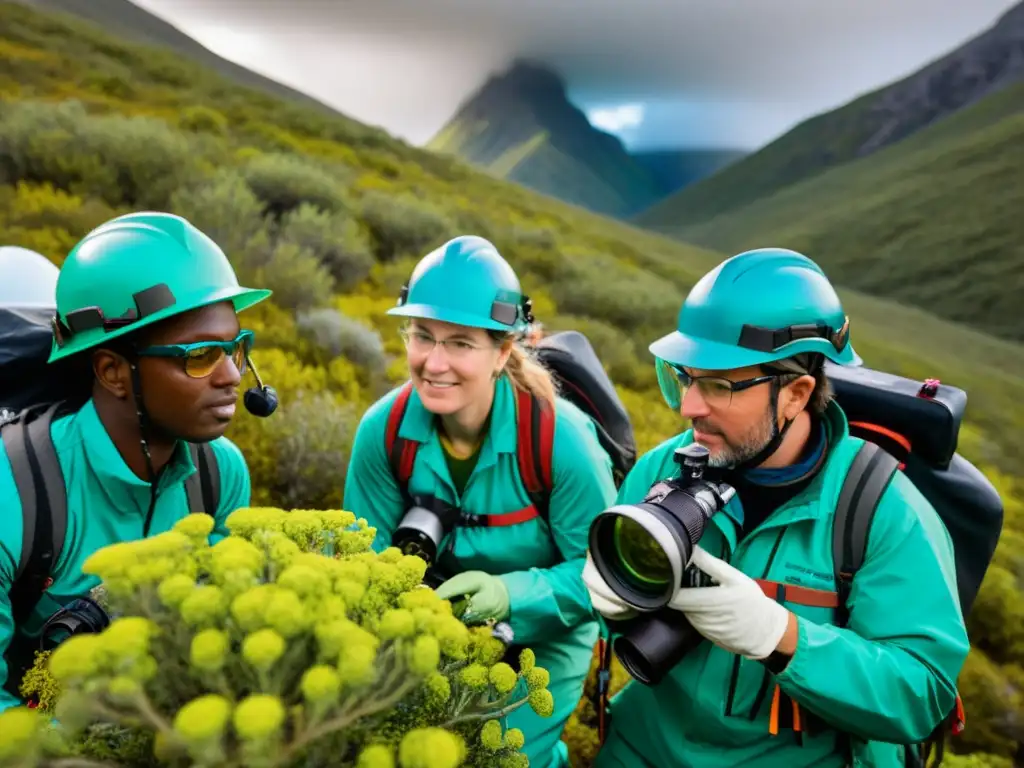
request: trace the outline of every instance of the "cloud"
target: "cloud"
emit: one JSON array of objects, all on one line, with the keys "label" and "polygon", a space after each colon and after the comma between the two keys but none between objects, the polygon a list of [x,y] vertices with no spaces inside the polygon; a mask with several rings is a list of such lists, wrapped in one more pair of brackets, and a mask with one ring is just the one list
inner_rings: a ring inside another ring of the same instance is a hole
[{"label": "cloud", "polygon": [[593,109],[587,112],[588,119],[592,125],[606,131],[614,133],[621,133],[625,130],[639,127],[644,121],[645,106],[641,104],[625,104],[613,107]]},{"label": "cloud", "polygon": [[604,118],[622,107],[644,104],[643,123],[620,128],[637,145],[663,143],[757,146],[811,115],[836,106],[910,72],[991,25],[1014,0],[627,0],[134,0],[197,37],[223,56],[308,92],[357,119],[383,127],[414,144],[426,141],[487,76],[521,54],[553,65],[566,78],[577,105]]}]

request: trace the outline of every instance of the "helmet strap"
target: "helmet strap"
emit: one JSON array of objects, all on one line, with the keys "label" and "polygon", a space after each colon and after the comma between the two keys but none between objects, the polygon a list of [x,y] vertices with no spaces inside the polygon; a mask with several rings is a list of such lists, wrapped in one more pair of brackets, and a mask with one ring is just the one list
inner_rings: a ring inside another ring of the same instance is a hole
[{"label": "helmet strap", "polygon": [[740,471],[755,468],[764,462],[778,449],[794,420],[786,419],[780,429],[778,425],[778,402],[781,389],[777,379],[773,379],[770,385],[770,408],[772,419],[772,437],[764,447],[754,456],[731,467],[732,470]]},{"label": "helmet strap", "polygon": [[136,358],[129,361],[132,378],[134,400],[139,423],[141,447],[147,470],[148,479],[150,483],[150,503],[145,523],[144,537],[149,535],[148,528],[154,513],[157,496],[158,475],[154,470],[147,434],[149,430],[149,419],[144,405],[141,388],[141,379]]}]

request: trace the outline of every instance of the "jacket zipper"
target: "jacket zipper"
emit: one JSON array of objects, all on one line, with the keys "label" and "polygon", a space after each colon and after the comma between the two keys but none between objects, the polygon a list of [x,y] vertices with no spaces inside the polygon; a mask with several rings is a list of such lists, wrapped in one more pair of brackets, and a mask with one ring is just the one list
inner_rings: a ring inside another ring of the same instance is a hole
[{"label": "jacket zipper", "polygon": [[[727,696],[725,711],[725,716],[732,716],[732,711],[742,658],[738,653],[734,657]],[[761,578],[766,579],[779,549],[783,537],[787,529],[784,527],[780,527]],[[754,720],[754,714],[761,705],[768,683],[768,672],[765,668],[761,689],[755,701],[750,720]]]}]

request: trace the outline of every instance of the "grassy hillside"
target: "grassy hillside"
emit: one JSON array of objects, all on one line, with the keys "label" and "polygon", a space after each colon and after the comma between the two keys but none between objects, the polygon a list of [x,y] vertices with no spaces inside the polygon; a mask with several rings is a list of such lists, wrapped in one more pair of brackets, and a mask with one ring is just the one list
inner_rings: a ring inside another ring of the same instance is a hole
[{"label": "grassy hillside", "polygon": [[165,47],[244,86],[261,90],[269,95],[304,104],[336,115],[335,111],[310,96],[271,79],[260,75],[217,55],[169,23],[127,0],[17,0],[20,2],[43,10],[71,14],[101,26],[109,32],[133,43]]},{"label": "grassy hillside", "polygon": [[[646,344],[671,327],[685,290],[722,255],[681,245],[506,184],[453,161],[394,142],[378,131],[250,92],[164,52],[121,44],[93,27],[37,14],[19,5],[0,3],[0,241],[39,249],[59,264],[70,247],[93,226],[120,212],[147,208],[173,211],[187,216],[225,247],[243,281],[275,289],[274,300],[244,316],[259,338],[255,357],[264,377],[281,391],[282,407],[269,421],[241,415],[230,431],[251,465],[255,502],[287,507],[327,507],[339,505],[353,430],[366,406],[405,375],[395,323],[384,315],[418,257],[455,234],[472,232],[493,238],[521,274],[541,318],[554,328],[578,327],[592,338],[631,411],[642,450],[683,427],[660,403]],[[844,291],[853,318],[854,340],[867,363],[914,376],[937,376],[967,389],[972,395],[962,449],[994,478],[1008,498],[1008,533],[971,620],[976,649],[961,681],[971,725],[956,748],[1012,754],[1019,737],[1011,728],[1024,714],[1018,692],[1024,658],[1024,603],[1017,585],[1024,572],[1024,490],[1013,476],[1024,458],[1024,357],[1019,346],[993,340],[911,309]],[[575,722],[567,733],[578,766],[587,766],[594,749],[594,731]],[[594,715],[583,702],[578,720],[592,724]]]},{"label": "grassy hillside", "polygon": [[619,139],[592,126],[582,111],[569,101],[564,84],[557,74],[541,66],[522,60],[500,75],[491,78],[465,102],[426,146],[435,151],[456,157],[495,176],[605,215],[625,217],[644,209],[678,187],[665,188],[655,173],[627,153]]},{"label": "grassy hillside", "polygon": [[672,231],[682,239],[730,252],[769,243],[806,251],[820,261],[832,278],[845,285],[912,304],[1009,339],[1024,340],[1024,322],[1017,305],[1024,281],[1024,184],[1024,83],[992,96],[947,120],[866,158],[837,167],[730,212]]},{"label": "grassy hillside", "polygon": [[858,97],[842,107],[812,117],[729,168],[661,202],[634,219],[643,226],[686,228],[737,209],[820,173],[906,139],[922,129],[938,123],[1024,77],[1024,71],[1019,54],[1024,40],[1024,1],[1007,11],[993,26],[950,53],[895,82]]}]

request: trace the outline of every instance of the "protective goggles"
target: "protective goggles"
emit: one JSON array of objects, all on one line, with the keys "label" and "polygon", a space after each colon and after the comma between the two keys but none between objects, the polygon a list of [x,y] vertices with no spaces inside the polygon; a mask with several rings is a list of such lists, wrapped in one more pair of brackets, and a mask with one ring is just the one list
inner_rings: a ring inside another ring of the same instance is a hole
[{"label": "protective goggles", "polygon": [[695,386],[708,406],[716,408],[728,407],[731,403],[733,394],[763,383],[769,382],[779,377],[775,375],[764,375],[738,381],[719,376],[692,376],[681,368],[657,357],[655,362],[658,384],[663,397],[671,409],[678,412],[687,391],[691,386]]},{"label": "protective goggles", "polygon": [[244,374],[247,368],[247,361],[254,343],[254,331],[243,329],[233,341],[206,341],[184,344],[156,345],[137,351],[138,356],[161,357],[170,357],[182,359],[185,372],[191,378],[201,379],[211,375],[226,357],[230,357],[240,374]]}]

